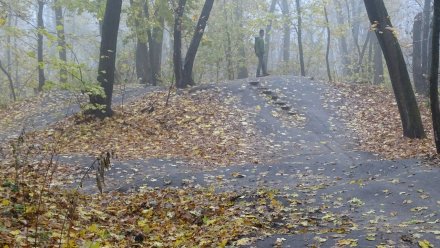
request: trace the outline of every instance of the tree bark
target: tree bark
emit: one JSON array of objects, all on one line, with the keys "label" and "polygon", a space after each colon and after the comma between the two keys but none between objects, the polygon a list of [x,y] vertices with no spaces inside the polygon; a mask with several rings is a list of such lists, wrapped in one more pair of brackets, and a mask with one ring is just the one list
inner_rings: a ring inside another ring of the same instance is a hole
[{"label": "tree bark", "polygon": [[430,27],[431,19],[431,5],[432,1],[430,0],[425,0],[424,2],[423,17],[423,26],[422,31],[423,29],[422,38],[422,65],[425,83],[425,90],[426,88],[425,94],[428,94],[428,90],[427,92],[429,82],[428,77],[430,68],[429,67],[429,35],[431,31]]},{"label": "tree bark", "polygon": [[413,68],[413,79],[416,92],[427,95],[426,94],[428,90],[423,75],[424,74],[422,64],[422,34],[423,18],[423,14],[419,13],[414,19],[413,32],[413,58],[412,62]]},{"label": "tree bark", "polygon": [[[352,7],[352,12],[353,12],[351,16],[352,16],[351,27],[353,39],[358,53],[359,59],[360,61],[361,53],[361,49],[359,43],[359,32],[361,20],[360,17],[362,6],[360,1],[351,1]],[[346,0],[347,4],[349,3]]]},{"label": "tree bark", "polygon": [[183,16],[186,3],[186,0],[179,0],[179,2],[176,10],[175,11],[174,35],[173,50],[173,56],[174,72],[176,83],[176,87],[180,88],[184,88],[184,85],[181,85],[182,83],[183,66],[182,65],[182,53],[181,49],[182,45],[182,18]]},{"label": "tree bark", "polygon": [[59,2],[59,0],[54,0],[54,7],[55,17],[57,36],[58,45],[57,49],[59,53],[59,58],[62,62],[62,64],[60,70],[60,82],[62,83],[66,83],[67,81],[67,69],[66,71],[67,55],[66,42],[64,24],[63,9]]},{"label": "tree bark", "polygon": [[432,55],[430,79],[430,97],[432,117],[434,134],[434,138],[436,146],[437,153],[440,153],[440,110],[439,106],[438,85],[439,59],[439,46],[440,18],[440,1],[434,1],[434,14],[433,23],[432,46]]},{"label": "tree bark", "polygon": [[141,20],[145,18],[145,11],[144,7],[145,3],[145,0],[136,1],[130,0],[131,7],[134,12],[134,28],[137,40],[136,43],[135,59],[136,65],[136,74],[138,79],[141,84],[148,84],[153,81],[152,77],[150,59],[150,52],[147,43],[147,36],[145,33],[145,28],[141,24]]},{"label": "tree bark", "polygon": [[331,33],[329,21],[327,10],[325,6],[324,7],[324,11],[326,23],[327,36],[327,40],[326,59],[326,65],[328,78],[331,83],[333,81],[331,73],[329,58],[331,45]]},{"label": "tree bark", "polygon": [[15,92],[14,85],[11,75],[5,67],[3,67],[1,60],[0,62],[0,70],[7,76],[9,83],[12,96],[14,101],[16,101],[17,100]]},{"label": "tree bark", "polygon": [[160,79],[162,75],[162,59],[163,43],[164,29],[165,25],[165,21],[164,17],[159,17],[159,27],[154,27],[152,33],[152,44],[151,42],[150,50],[154,50],[154,52],[151,56],[151,63],[154,80],[154,85],[158,85],[156,84],[162,79]]},{"label": "tree bark", "polygon": [[[346,35],[343,35],[338,38],[339,40],[339,46],[341,53],[340,55],[342,59],[343,71],[344,76],[351,76],[350,63],[350,59],[346,37]],[[338,24],[338,25],[343,26],[345,25],[344,17],[341,4],[339,0],[335,0],[336,8],[336,17]]]},{"label": "tree bark", "polygon": [[45,28],[44,25],[43,13],[44,9],[45,2],[40,0],[38,2],[37,23],[37,29],[38,27],[37,36],[37,45],[38,75],[38,81],[39,83],[37,91],[40,92],[42,91],[46,80],[45,79],[44,65],[43,44],[43,38],[44,40],[43,32]]},{"label": "tree bark", "polygon": [[226,5],[226,0],[224,0],[223,3],[223,12],[225,24],[226,40],[226,45],[224,49],[225,51],[225,55],[227,66],[227,70],[228,80],[233,80],[234,78],[234,74],[232,52],[231,35],[230,30],[228,24],[229,21],[228,16]]},{"label": "tree bark", "polygon": [[[122,4],[122,0],[107,0],[106,8],[103,21],[99,64],[98,75],[97,79],[103,89],[104,89],[105,95],[90,95],[90,103],[99,108],[91,111],[92,114],[101,118],[110,116],[114,113],[111,108],[113,88],[115,77],[115,69],[118,34]],[[105,106],[104,109],[100,108],[101,106]]]},{"label": "tree bark", "polygon": [[[249,76],[248,71],[246,64],[246,54],[245,43],[244,39],[239,39],[239,49],[238,54],[239,52],[238,65],[238,73],[237,78],[239,79],[243,79],[248,77]],[[242,22],[243,16],[243,1],[241,0],[237,2],[236,11],[236,15],[237,21],[239,24],[240,30],[243,30],[243,20]]]},{"label": "tree bark", "polygon": [[[271,33],[273,21],[271,17],[269,20],[269,24],[266,26],[265,37],[265,51],[264,60],[267,68],[268,66],[268,60],[270,48]],[[276,3],[277,5],[277,0],[272,0],[269,10],[269,13],[271,14],[275,11]]]},{"label": "tree bark", "polygon": [[374,85],[378,85],[383,84],[384,80],[384,76],[383,78],[384,72],[383,65],[383,61],[382,57],[383,57],[381,48],[379,43],[376,37],[374,37],[374,49],[373,47],[374,53],[374,74],[373,83]]},{"label": "tree bark", "polygon": [[363,65],[363,60],[365,56],[366,50],[370,42],[371,38],[371,32],[368,32],[367,35],[366,39],[364,43],[361,51],[359,55],[359,59],[357,67],[355,71],[357,73],[359,73],[362,69],[362,73],[364,71],[363,68],[362,63]]},{"label": "tree bark", "polygon": [[151,70],[149,56],[149,51],[148,47],[146,43],[143,39],[139,38],[137,39],[136,50],[136,73],[139,80],[141,84],[147,84],[151,82]]},{"label": "tree bark", "polygon": [[288,63],[290,59],[290,52],[291,32],[291,25],[290,18],[289,5],[287,1],[288,0],[282,0],[281,3],[281,8],[284,20],[283,21],[283,37],[283,62]]},{"label": "tree bark", "polygon": [[[163,17],[159,17],[160,27],[147,28],[147,32],[149,48],[149,60],[148,62],[151,69],[151,80],[150,85],[156,86],[160,77],[161,71],[160,73],[161,67],[161,58],[163,39],[163,29],[164,21]],[[145,1],[143,4],[145,18],[149,21],[150,17],[148,1]]]},{"label": "tree bark", "polygon": [[194,63],[198,48],[202,38],[209,18],[214,2],[214,0],[206,0],[204,5],[200,16],[192,39],[186,55],[185,60],[184,67],[182,75],[182,81],[179,86],[187,87],[189,85],[194,85],[194,81],[192,75]]},{"label": "tree bark", "polygon": [[304,58],[303,50],[302,37],[302,22],[301,9],[300,0],[296,0],[296,4],[298,23],[298,32],[297,37],[298,35],[298,40],[299,56],[300,60],[301,76],[305,76],[306,75],[305,71]]},{"label": "tree bark", "polygon": [[[7,53],[6,51],[7,57],[7,61],[8,65],[5,69],[1,64],[1,60],[0,63],[0,69],[5,73],[8,78],[10,91],[11,91],[11,95],[14,102],[15,101],[17,100],[15,89],[11,74],[12,74],[12,70],[11,70],[13,62],[12,61],[12,42],[11,35],[7,34]],[[12,19],[13,15],[11,9],[9,9],[8,14],[8,26],[11,27],[13,26]]]},{"label": "tree bark", "polygon": [[402,123],[403,131],[404,136],[411,138],[425,138],[425,133],[423,127],[421,118],[416,99],[412,88],[410,79],[402,52],[396,36],[383,0],[364,0],[364,1],[370,21],[374,28],[387,63],[388,68]]},{"label": "tree bark", "polygon": [[373,69],[374,64],[373,59],[373,42],[369,42],[368,47],[368,53],[367,70],[367,74],[370,75],[374,72]]}]

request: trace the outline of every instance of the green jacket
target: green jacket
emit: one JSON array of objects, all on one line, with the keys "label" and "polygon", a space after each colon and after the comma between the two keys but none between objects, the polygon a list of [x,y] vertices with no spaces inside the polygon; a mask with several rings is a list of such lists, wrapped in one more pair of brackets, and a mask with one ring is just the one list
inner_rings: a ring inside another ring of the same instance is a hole
[{"label": "green jacket", "polygon": [[255,54],[258,56],[263,56],[265,52],[265,50],[264,39],[260,37],[255,37],[255,46],[254,44]]}]

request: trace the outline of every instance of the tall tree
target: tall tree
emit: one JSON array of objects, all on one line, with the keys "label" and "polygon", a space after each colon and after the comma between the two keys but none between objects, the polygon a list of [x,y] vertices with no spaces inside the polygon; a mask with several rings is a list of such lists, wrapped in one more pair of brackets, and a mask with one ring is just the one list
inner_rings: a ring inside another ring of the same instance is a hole
[{"label": "tall tree", "polygon": [[182,75],[182,82],[178,85],[181,87],[185,87],[188,85],[194,85],[193,75],[192,77],[194,63],[198,48],[202,38],[209,18],[214,2],[214,0],[206,0],[197,24],[190,44],[185,58],[183,70]]},{"label": "tall tree", "polygon": [[326,57],[326,63],[327,75],[330,82],[333,81],[332,79],[330,65],[329,59],[331,44],[331,33],[329,21],[327,9],[324,5],[324,13],[326,22],[327,38]]},{"label": "tall tree", "polygon": [[[351,29],[354,43],[358,53],[359,59],[360,61],[361,54],[362,52],[359,43],[359,35],[361,20],[360,15],[361,17],[362,3],[359,1],[351,1],[351,8],[352,12],[351,19],[352,17],[351,24]],[[349,1],[346,0],[346,4],[348,5]]]},{"label": "tall tree", "polygon": [[423,15],[424,14],[420,13],[415,16],[413,27],[413,58],[412,62],[413,68],[413,78],[415,89],[418,93],[422,94],[426,94],[427,90],[427,85],[425,82],[423,74],[424,74],[423,70],[422,61],[422,33]]},{"label": "tall tree", "polygon": [[[350,64],[350,59],[347,41],[346,37],[348,36],[344,33],[343,35],[339,35],[338,40],[340,52],[341,60],[342,58],[343,72],[344,76],[351,76]],[[345,19],[344,18],[344,13],[342,7],[342,6],[339,0],[334,0],[335,4],[336,12],[336,19],[339,26],[343,27],[346,23]]]},{"label": "tall tree", "polygon": [[55,19],[57,35],[58,42],[58,46],[57,48],[59,53],[59,57],[60,61],[64,64],[61,64],[60,73],[60,82],[64,83],[67,82],[67,72],[66,68],[67,58],[66,37],[65,36],[64,21],[63,8],[59,0],[54,0],[54,5]]},{"label": "tall tree", "polygon": [[14,85],[11,74],[8,71],[2,64],[1,59],[0,62],[0,70],[6,75],[8,79],[11,92],[12,97],[15,102],[17,99],[15,92]]},{"label": "tall tree", "polygon": [[[153,27],[147,27],[147,34],[149,47],[148,52],[149,50],[149,65],[151,69],[151,80],[150,84],[156,86],[160,77],[161,71],[161,57],[163,41],[164,18],[153,15],[156,18],[158,18],[159,26],[153,25]],[[146,20],[151,20],[149,1],[145,1],[143,4],[144,13]]]},{"label": "tall tree", "polygon": [[439,43],[440,23],[440,1],[434,1],[434,14],[433,23],[432,46],[432,59],[431,63],[430,84],[430,96],[432,117],[434,133],[434,137],[437,151],[437,153],[440,153],[440,110],[439,106],[438,85],[439,59],[439,49],[440,41]]},{"label": "tall tree", "polygon": [[[91,114],[101,118],[111,116],[113,113],[111,106],[114,82],[115,78],[115,69],[118,33],[119,29],[121,9],[122,7],[122,0],[107,0],[106,8],[103,21],[102,30],[102,34],[100,52],[98,73],[98,77],[97,79],[104,91],[105,95],[93,94],[90,97],[90,103],[98,108],[91,110]],[[100,107],[104,105],[104,109]]]},{"label": "tall tree", "polygon": [[305,76],[306,75],[305,71],[304,58],[303,46],[302,39],[302,18],[300,0],[296,0],[297,17],[298,21],[297,26],[297,32],[299,53],[300,65],[301,72],[301,76]]},{"label": "tall tree", "polygon": [[144,0],[130,0],[130,4],[131,8],[130,17],[132,18],[134,27],[133,27],[136,37],[135,61],[136,73],[138,79],[141,84],[147,84],[152,82],[152,77],[150,59],[150,52],[147,44],[147,40],[146,29],[143,21],[145,20],[145,10],[144,5],[146,4]]},{"label": "tall tree", "polygon": [[175,77],[176,87],[181,88],[186,87],[182,83],[183,70],[182,55],[182,38],[183,20],[183,16],[186,3],[186,0],[179,0],[177,8],[175,9],[174,28],[174,32],[173,53],[174,75]]},{"label": "tall tree", "polygon": [[384,81],[384,76],[383,78],[384,73],[383,64],[383,57],[381,48],[379,43],[376,37],[373,38],[374,61],[374,73],[373,84],[378,85],[382,84]]},{"label": "tall tree", "polygon": [[[239,52],[238,65],[238,73],[237,78],[240,79],[246,78],[249,76],[248,71],[246,64],[246,54],[245,43],[244,39],[239,39],[239,49],[238,54]],[[237,5],[235,11],[237,21],[239,24],[240,31],[244,30],[243,17],[243,0],[238,0],[240,1],[235,1]]]},{"label": "tall tree", "polygon": [[223,0],[223,13],[225,25],[226,39],[226,43],[224,48],[225,52],[225,56],[227,65],[227,69],[226,69],[229,81],[234,79],[234,77],[233,60],[231,35],[231,31],[229,25],[228,26],[229,21],[230,21],[228,17],[227,6],[226,0]]},{"label": "tall tree", "polygon": [[422,38],[422,65],[424,77],[425,85],[425,90],[424,94],[428,94],[427,87],[429,83],[428,77],[430,68],[429,67],[429,46],[430,40],[429,40],[431,29],[430,30],[431,18],[431,5],[432,1],[430,0],[425,0],[424,2],[423,17],[423,26],[422,31],[423,29]]},{"label": "tall tree", "polygon": [[44,48],[43,46],[44,38],[43,34],[45,29],[43,16],[44,8],[46,2],[42,0],[38,0],[37,22],[37,50],[38,72],[38,92],[42,92],[46,79],[45,80],[44,61]]},{"label": "tall tree", "polygon": [[288,63],[290,59],[290,48],[291,28],[290,14],[289,7],[289,3],[285,0],[281,0],[281,9],[283,16],[283,62]]},{"label": "tall tree", "polygon": [[411,138],[425,138],[425,133],[423,127],[421,118],[414,92],[412,88],[410,79],[400,45],[397,38],[395,30],[392,25],[388,12],[383,1],[384,0],[364,0],[364,1],[371,24],[375,31],[386,61],[401,118],[404,136]]},{"label": "tall tree", "polygon": [[[11,94],[13,101],[16,101],[17,99],[16,95],[15,90],[14,82],[13,82],[11,74],[12,74],[12,70],[11,70],[13,62],[12,61],[12,44],[11,35],[7,33],[7,45],[6,43],[7,49],[6,53],[7,55],[7,68],[4,68],[0,60],[0,68],[7,77],[9,82],[9,86],[11,93]],[[8,26],[11,28],[13,25],[12,21],[12,17],[13,17],[11,8],[9,5],[8,16]]]},{"label": "tall tree", "polygon": [[[270,48],[271,34],[273,21],[271,16],[270,16],[268,25],[266,26],[265,37],[265,54],[264,58],[266,66],[268,66],[268,60]],[[269,10],[269,14],[270,14],[274,13],[276,6],[276,5],[278,1],[276,0],[272,0],[271,3]]]}]

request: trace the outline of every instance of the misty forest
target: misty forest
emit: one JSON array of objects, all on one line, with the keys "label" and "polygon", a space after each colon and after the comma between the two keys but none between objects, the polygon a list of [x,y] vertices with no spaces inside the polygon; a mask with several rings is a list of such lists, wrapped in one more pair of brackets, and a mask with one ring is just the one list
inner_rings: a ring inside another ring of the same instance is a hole
[{"label": "misty forest", "polygon": [[440,1],[420,0],[0,0],[0,247],[91,247],[410,247],[427,248],[440,247],[440,158],[440,106],[438,85],[439,73]]}]

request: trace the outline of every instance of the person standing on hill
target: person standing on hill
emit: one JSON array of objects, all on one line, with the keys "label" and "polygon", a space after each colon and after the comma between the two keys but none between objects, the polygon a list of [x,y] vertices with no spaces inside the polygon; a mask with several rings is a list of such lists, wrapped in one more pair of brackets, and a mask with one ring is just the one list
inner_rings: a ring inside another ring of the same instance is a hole
[{"label": "person standing on hill", "polygon": [[[264,30],[260,30],[259,35],[258,37],[255,37],[255,43],[254,47],[256,56],[258,57],[258,62],[259,60],[256,76],[259,77],[264,76],[268,76],[266,64],[264,60],[265,51],[264,36],[265,35]],[[262,69],[262,76],[260,73]]]}]

